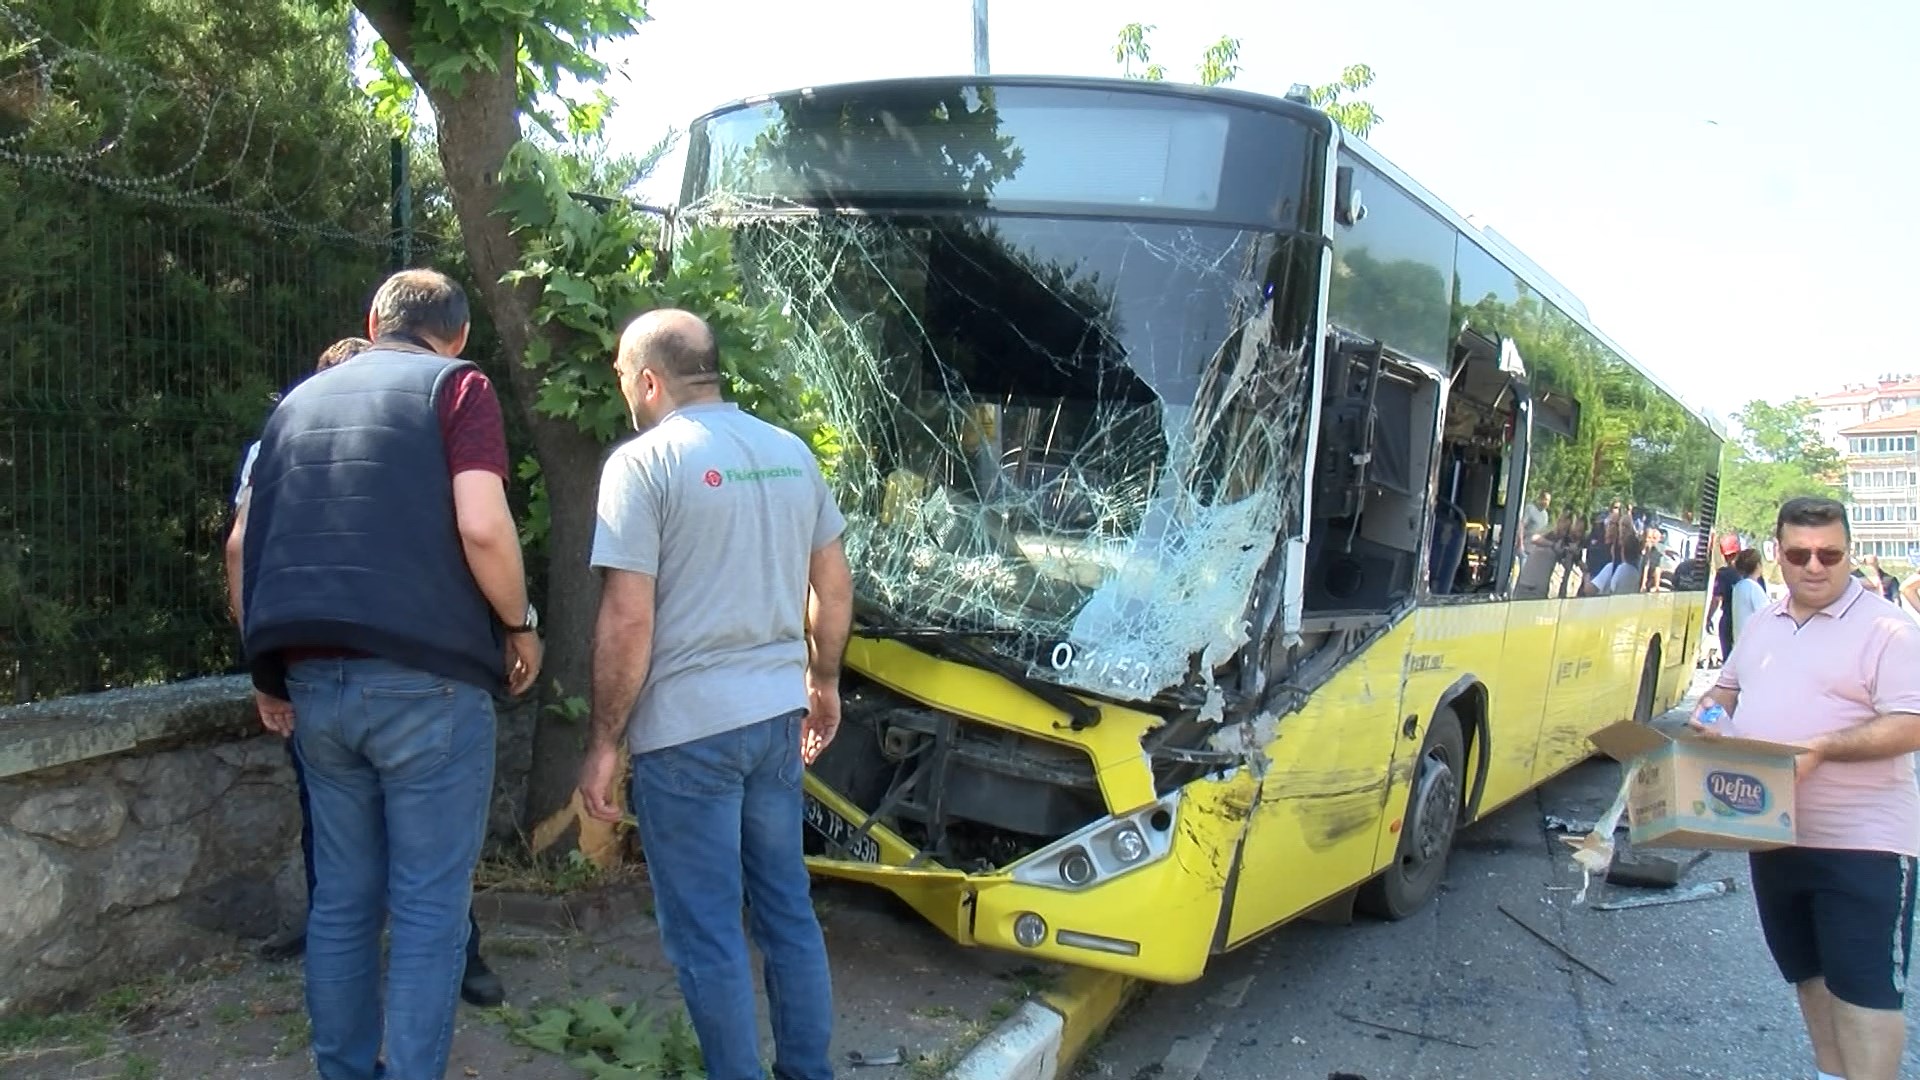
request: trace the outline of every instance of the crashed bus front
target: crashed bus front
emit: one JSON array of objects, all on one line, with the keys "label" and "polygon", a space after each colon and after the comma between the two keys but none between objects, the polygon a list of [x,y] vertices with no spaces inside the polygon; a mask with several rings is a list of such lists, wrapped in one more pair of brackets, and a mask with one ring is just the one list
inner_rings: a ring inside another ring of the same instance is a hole
[{"label": "crashed bus front", "polygon": [[1251,735],[1236,724],[1260,712],[1274,658],[1300,621],[1285,570],[1302,552],[1325,250],[1318,232],[1331,126],[1305,106],[1237,95],[1079,80],[921,80],[818,89],[745,102],[704,117],[693,126],[683,214],[727,224],[749,294],[782,307],[795,329],[788,359],[818,392],[841,448],[829,466],[844,511],[858,600],[840,734],[806,780],[814,870],[889,888],[955,938],[1171,981],[1196,977],[1222,929],[1222,899],[1253,795]]}]

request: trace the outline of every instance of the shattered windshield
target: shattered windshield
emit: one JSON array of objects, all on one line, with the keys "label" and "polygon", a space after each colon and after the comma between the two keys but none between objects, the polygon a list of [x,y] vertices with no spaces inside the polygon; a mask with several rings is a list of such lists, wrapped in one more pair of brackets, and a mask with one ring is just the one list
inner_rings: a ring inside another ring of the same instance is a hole
[{"label": "shattered windshield", "polygon": [[1036,677],[1124,699],[1142,700],[1197,680],[1202,685],[1248,641],[1278,547],[1300,531],[1312,313],[1321,247],[1313,237],[1230,224],[980,212],[796,213],[793,175],[746,198],[737,185],[687,209],[691,217],[726,220],[746,286],[755,301],[777,303],[793,325],[788,361],[821,395],[840,449],[829,469],[849,525],[845,539],[863,609],[890,626],[967,633]]}]

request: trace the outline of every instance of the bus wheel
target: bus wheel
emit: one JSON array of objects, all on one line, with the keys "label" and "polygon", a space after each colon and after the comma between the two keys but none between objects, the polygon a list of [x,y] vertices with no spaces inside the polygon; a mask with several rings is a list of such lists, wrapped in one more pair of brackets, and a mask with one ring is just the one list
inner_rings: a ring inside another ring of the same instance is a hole
[{"label": "bus wheel", "polygon": [[1649,646],[1644,663],[1633,716],[1634,723],[1649,724],[1653,721],[1654,700],[1657,689],[1660,659],[1657,643]]},{"label": "bus wheel", "polygon": [[1375,917],[1398,920],[1413,914],[1429,902],[1441,884],[1459,823],[1465,762],[1464,738],[1459,720],[1451,708],[1445,706],[1435,713],[1417,765],[1395,859],[1383,872],[1361,888],[1355,906]]}]

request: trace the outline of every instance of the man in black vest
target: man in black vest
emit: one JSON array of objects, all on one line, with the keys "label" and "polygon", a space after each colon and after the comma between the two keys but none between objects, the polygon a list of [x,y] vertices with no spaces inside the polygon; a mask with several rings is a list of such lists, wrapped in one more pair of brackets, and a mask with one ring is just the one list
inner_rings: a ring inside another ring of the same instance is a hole
[{"label": "man in black vest", "polygon": [[[368,320],[373,348],[289,391],[266,425],[254,463],[243,546],[242,633],[264,725],[293,739],[311,799],[316,884],[308,922],[306,980],[316,1066],[323,1080],[441,1077],[446,1071],[472,888],[492,788],[495,694],[525,692],[538,674],[543,654],[506,493],[505,439],[499,404],[485,375],[459,357],[469,333],[468,306],[461,287],[437,272],[416,270],[395,274],[378,291]],[[386,993],[380,988],[380,936],[391,916]]]},{"label": "man in black vest", "polygon": [[[242,620],[243,547],[251,485],[251,473],[259,447],[258,441],[250,443],[244,456],[233,501],[234,517],[225,548],[225,562],[231,615],[237,626]],[[461,984],[461,998],[477,1006],[496,1006],[504,1003],[505,991],[500,979],[485,962],[480,949],[480,932],[476,919],[470,909],[466,965]],[[289,739],[287,747],[296,782],[302,823],[301,842],[306,893],[310,903],[315,887],[310,801],[300,760]],[[305,922],[262,945],[258,954],[264,959],[278,961],[301,955],[305,949]],[[351,337],[336,342],[320,355],[314,373],[327,370],[371,348],[372,343],[363,338]],[[475,467],[488,468],[484,459]]]}]

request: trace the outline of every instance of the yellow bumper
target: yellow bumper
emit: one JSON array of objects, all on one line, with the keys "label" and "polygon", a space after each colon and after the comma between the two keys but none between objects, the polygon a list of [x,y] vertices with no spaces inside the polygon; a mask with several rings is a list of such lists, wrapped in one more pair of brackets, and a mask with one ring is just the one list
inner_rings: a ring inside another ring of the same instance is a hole
[{"label": "yellow bumper", "polygon": [[[1016,882],[1008,869],[980,875],[934,866],[912,867],[918,852],[900,837],[877,825],[871,831],[882,861],[875,863],[811,857],[808,864],[816,874],[878,886],[892,892],[960,944],[986,946],[1070,965],[1105,970],[1153,982],[1182,983],[1199,977],[1212,950],[1231,863],[1233,844],[1220,844],[1219,814],[1204,812],[1214,784],[1189,790],[1175,822],[1173,848],[1165,858],[1084,889],[1072,891]],[[857,824],[865,814],[809,774],[805,790],[831,811]],[[1015,939],[1015,922],[1025,913],[1045,921],[1044,940],[1028,948]]]}]

